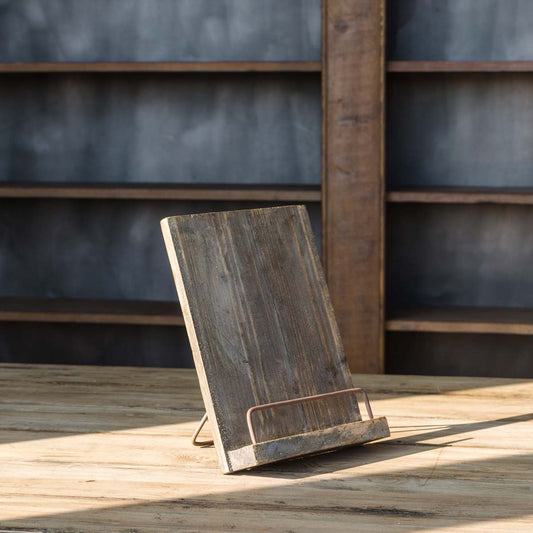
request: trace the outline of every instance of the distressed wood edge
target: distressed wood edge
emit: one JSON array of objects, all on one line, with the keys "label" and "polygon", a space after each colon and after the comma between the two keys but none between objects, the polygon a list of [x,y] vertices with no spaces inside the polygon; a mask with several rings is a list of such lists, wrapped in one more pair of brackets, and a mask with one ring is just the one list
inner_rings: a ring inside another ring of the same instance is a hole
[{"label": "distressed wood edge", "polygon": [[366,443],[391,436],[387,420],[384,416],[369,420],[354,422],[312,432],[295,435],[244,447],[228,452],[228,468],[223,468],[223,472],[227,474],[259,466],[306,455],[324,452]]},{"label": "distressed wood edge", "polygon": [[211,425],[213,434],[213,438],[220,465],[224,472],[230,467],[228,457],[223,445],[222,439],[213,404],[208,380],[202,358],[192,316],[190,310],[187,295],[180,268],[175,245],[170,226],[171,222],[174,217],[166,217],[160,221],[160,223],[178,296],[192,353],[201,391],[203,402],[207,413],[208,419],[212,421]]}]

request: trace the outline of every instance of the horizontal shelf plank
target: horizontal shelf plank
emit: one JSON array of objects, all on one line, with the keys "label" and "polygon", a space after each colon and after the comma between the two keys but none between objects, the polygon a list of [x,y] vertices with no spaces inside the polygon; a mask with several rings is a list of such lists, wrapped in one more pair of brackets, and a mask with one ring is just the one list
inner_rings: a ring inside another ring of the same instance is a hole
[{"label": "horizontal shelf plank", "polygon": [[216,201],[269,201],[292,202],[320,202],[321,198],[320,186],[301,186],[225,185],[221,184],[205,185],[132,184],[58,183],[2,183],[0,187],[0,198],[60,198],[83,199],[114,199],[137,200],[193,200]]},{"label": "horizontal shelf plank", "polygon": [[184,326],[178,302],[109,300],[58,299],[0,298],[0,321],[19,322],[89,323],[96,324],[116,324],[139,325],[168,326]]},{"label": "horizontal shelf plank", "polygon": [[386,194],[386,198],[388,202],[397,203],[432,203],[467,204],[487,203],[506,204],[533,204],[533,188],[477,188],[455,187],[436,187],[434,188],[416,188],[389,190]]},{"label": "horizontal shelf plank", "polygon": [[420,73],[429,72],[466,72],[533,72],[533,61],[416,61],[387,61],[387,72]]},{"label": "horizontal shelf plank", "polygon": [[178,72],[189,73],[196,72],[203,73],[232,72],[321,72],[321,61],[260,61],[256,62],[244,61],[233,61],[231,62],[0,62],[0,73],[57,73],[80,72],[105,73],[138,72]]},{"label": "horizontal shelf plank", "polygon": [[488,334],[533,335],[533,309],[500,308],[434,307],[407,309],[392,312],[386,322],[386,331],[407,332],[471,333]]}]

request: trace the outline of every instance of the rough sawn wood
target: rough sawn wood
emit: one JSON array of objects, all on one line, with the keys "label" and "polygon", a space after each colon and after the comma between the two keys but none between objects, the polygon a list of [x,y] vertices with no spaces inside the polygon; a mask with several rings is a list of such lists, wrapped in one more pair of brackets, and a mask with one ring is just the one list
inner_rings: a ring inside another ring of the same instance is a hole
[{"label": "rough sawn wood", "polygon": [[[231,472],[286,458],[368,441],[389,435],[385,419],[363,422],[354,395],[316,400],[305,404],[277,407],[256,413],[255,422],[258,444],[253,446],[246,422],[246,412],[253,406],[347,389],[353,386],[306,211],[302,205],[285,207],[170,217],[162,221],[163,232],[193,353],[208,417],[212,423],[215,444],[223,472]],[[330,430],[335,426],[344,426],[342,433]]]}]

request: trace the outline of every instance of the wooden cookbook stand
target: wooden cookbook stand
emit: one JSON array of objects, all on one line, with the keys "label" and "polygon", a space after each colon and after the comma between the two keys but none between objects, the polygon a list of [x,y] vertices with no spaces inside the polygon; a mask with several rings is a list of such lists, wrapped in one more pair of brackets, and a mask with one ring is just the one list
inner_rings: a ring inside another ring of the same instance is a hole
[{"label": "wooden cookbook stand", "polygon": [[[386,418],[373,418],[366,392],[353,387],[305,206],[283,207],[171,217],[164,219],[161,224],[193,353],[206,411],[202,425],[208,417],[212,425],[214,442],[224,474],[285,459],[362,443],[389,436]],[[368,419],[362,420],[357,396],[364,398]]]}]

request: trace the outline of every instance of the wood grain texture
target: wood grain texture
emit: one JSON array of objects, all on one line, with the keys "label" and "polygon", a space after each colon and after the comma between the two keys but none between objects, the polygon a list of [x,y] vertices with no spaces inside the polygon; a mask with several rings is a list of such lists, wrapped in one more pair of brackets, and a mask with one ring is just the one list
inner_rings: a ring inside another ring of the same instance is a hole
[{"label": "wood grain texture", "polygon": [[[309,219],[304,206],[285,207],[165,218],[161,223],[209,418],[215,425],[215,442],[223,471],[229,472],[254,465],[254,461],[233,462],[231,452],[250,445],[251,441],[246,422],[246,411],[253,406],[351,388],[351,380],[316,249],[313,242]],[[313,432],[362,420],[354,397],[326,398],[300,405],[278,407],[257,413],[258,442],[271,441],[297,434]],[[279,460],[279,455],[272,454],[270,460]],[[287,448],[287,457],[295,454]]]},{"label": "wood grain texture", "polygon": [[192,448],[189,438],[204,409],[194,370],[43,365],[0,365],[0,529],[88,533],[175,533],[179,531],[226,531],[287,533],[287,529],[297,532],[322,533],[333,530],[340,533],[426,530],[447,533],[528,533],[532,530],[531,489],[533,426],[530,413],[533,400],[533,386],[530,380],[356,375],[353,382],[369,391],[376,415],[386,413],[391,423],[392,437],[376,444],[269,466],[237,476],[223,476],[219,472],[214,448]]},{"label": "wood grain texture", "polygon": [[383,215],[384,193],[383,177],[384,49],[384,0],[328,0],[324,2],[323,85],[324,132],[323,171],[323,250],[329,288],[351,370],[361,372],[383,372]]},{"label": "wood grain texture", "polygon": [[228,453],[233,470],[241,470],[303,456],[309,454],[316,454],[362,444],[390,436],[388,424],[385,416],[370,420],[360,421],[330,427],[323,429],[279,438],[261,443],[249,445]]}]

